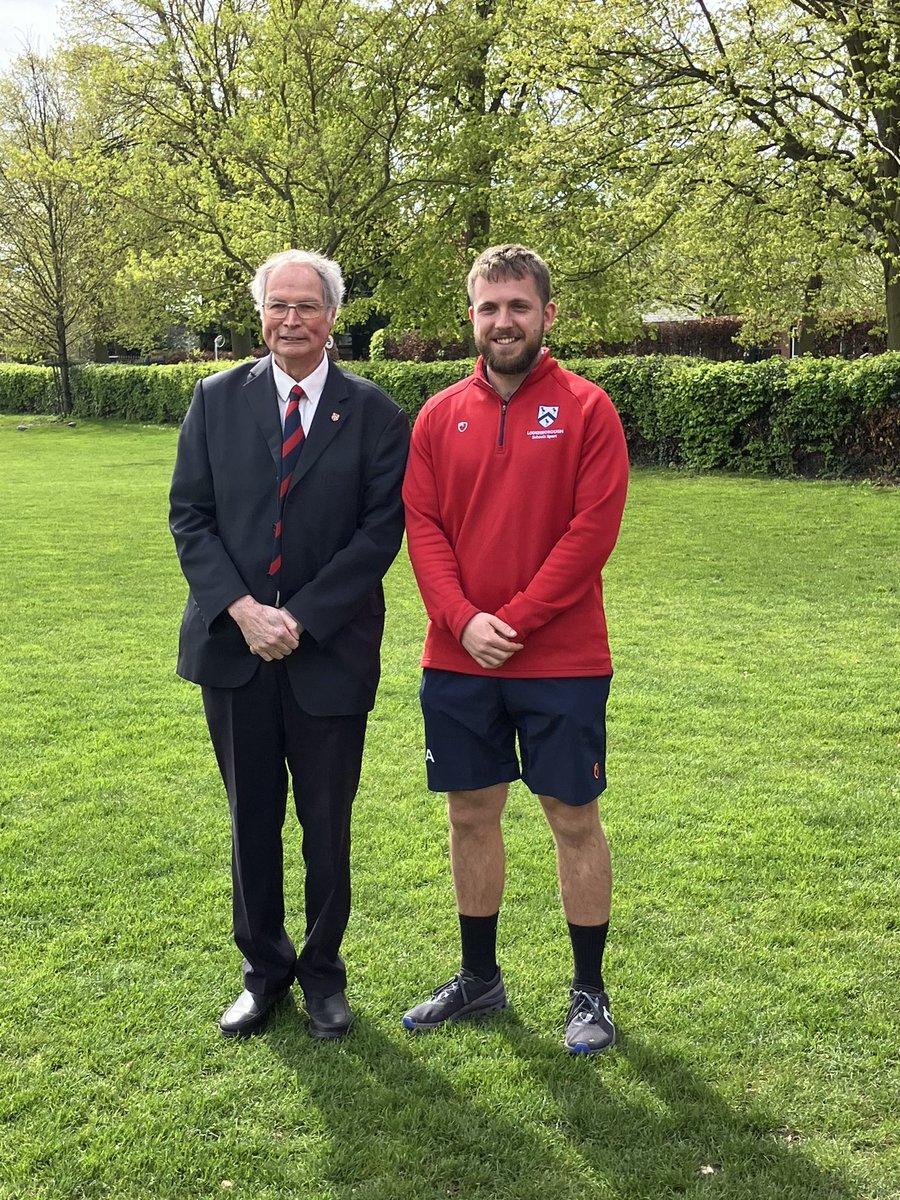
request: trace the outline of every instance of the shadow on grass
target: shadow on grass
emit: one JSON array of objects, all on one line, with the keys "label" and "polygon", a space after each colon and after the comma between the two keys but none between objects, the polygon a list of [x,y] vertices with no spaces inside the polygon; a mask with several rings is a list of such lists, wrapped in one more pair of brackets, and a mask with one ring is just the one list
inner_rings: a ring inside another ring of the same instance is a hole
[{"label": "shadow on grass", "polygon": [[[504,1029],[507,1045],[560,1107],[567,1132],[596,1176],[609,1182],[614,1196],[630,1197],[705,1196],[767,1200],[835,1200],[860,1195],[845,1179],[812,1163],[777,1116],[757,1110],[751,1115],[737,1112],[675,1055],[659,1050],[637,1037],[620,1034],[615,1050],[593,1059],[561,1055],[559,1045],[537,1037],[517,1022]],[[615,1074],[615,1091],[604,1079]]]},{"label": "shadow on grass", "polygon": [[307,1037],[303,1018],[265,1034],[271,1048],[296,1075],[298,1088],[311,1099],[329,1130],[330,1147],[323,1173],[331,1195],[359,1200],[427,1200],[457,1196],[475,1200],[660,1200],[664,1197],[714,1197],[718,1200],[845,1200],[857,1194],[842,1177],[824,1171],[806,1157],[800,1147],[777,1138],[778,1120],[736,1113],[679,1060],[631,1037],[601,1061],[568,1057],[557,1043],[533,1035],[511,1012],[488,1022],[409,1039],[401,1032],[392,1040],[363,1019],[342,1043],[316,1043]]}]

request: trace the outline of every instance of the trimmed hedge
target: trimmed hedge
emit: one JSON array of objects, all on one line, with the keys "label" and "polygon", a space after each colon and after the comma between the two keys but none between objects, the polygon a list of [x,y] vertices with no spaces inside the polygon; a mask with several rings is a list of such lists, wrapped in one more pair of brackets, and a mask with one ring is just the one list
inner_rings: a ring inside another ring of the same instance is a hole
[{"label": "trimmed hedge", "polygon": [[[792,475],[864,475],[900,480],[900,352],[860,360],[800,358],[789,361],[777,358],[756,363],[722,362],[657,355],[600,359],[570,359],[564,365],[606,388],[621,414],[634,463]],[[233,364],[189,363],[172,366],[83,366],[72,371],[75,415],[154,423],[177,422],[183,417],[197,379]],[[428,397],[471,372],[472,359],[448,362],[408,363],[392,361],[349,362],[342,365],[380,385],[413,417]],[[46,413],[57,408],[51,369],[0,364],[0,411]]]},{"label": "trimmed hedge", "polygon": [[804,357],[791,360],[776,358],[753,364],[653,356],[604,360],[569,360],[566,366],[603,386],[613,398],[625,426],[633,461],[704,469],[717,468],[745,472],[818,476],[862,475],[900,479],[900,352],[855,361]]},{"label": "trimmed hedge", "polygon": [[52,414],[60,412],[52,368],[13,364],[0,364],[0,410],[11,413],[34,414]]},{"label": "trimmed hedge", "polygon": [[97,365],[79,367],[72,372],[72,384],[74,412],[78,415],[158,424],[179,422],[184,416],[197,380],[233,364],[214,363],[190,363],[162,366]]}]

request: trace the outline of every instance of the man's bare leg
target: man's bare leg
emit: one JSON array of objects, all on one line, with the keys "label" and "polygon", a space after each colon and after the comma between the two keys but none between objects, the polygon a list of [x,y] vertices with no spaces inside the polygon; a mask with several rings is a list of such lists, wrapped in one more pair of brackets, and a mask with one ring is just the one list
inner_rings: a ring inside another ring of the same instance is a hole
[{"label": "man's bare leg", "polygon": [[485,789],[448,793],[451,864],[459,916],[462,951],[462,970],[434,992],[431,998],[409,1010],[402,1020],[408,1030],[429,1030],[449,1021],[501,1011],[507,1006],[505,988],[496,960],[496,940],[497,918],[504,886],[505,854],[500,819],[506,802],[508,784],[499,784]]},{"label": "man's bare leg", "polygon": [[612,877],[610,852],[600,820],[597,800],[582,806],[569,806],[552,797],[541,796],[540,801],[552,830],[556,845],[558,872],[562,902],[567,919],[572,925],[595,926],[608,923],[611,905]]},{"label": "man's bare leg", "polygon": [[615,1042],[616,1033],[603,980],[602,963],[610,914],[612,878],[609,848],[600,822],[597,800],[583,806],[568,806],[553,797],[541,796],[541,802],[556,841],[560,890],[573,950],[574,968],[564,1043],[572,1054],[592,1054],[609,1049]]},{"label": "man's bare leg", "polygon": [[458,911],[468,916],[489,916],[497,913],[502,897],[505,874],[505,851],[501,827],[501,817],[507,800],[508,784],[504,783],[473,791],[448,792],[448,811],[450,830],[450,856]]}]

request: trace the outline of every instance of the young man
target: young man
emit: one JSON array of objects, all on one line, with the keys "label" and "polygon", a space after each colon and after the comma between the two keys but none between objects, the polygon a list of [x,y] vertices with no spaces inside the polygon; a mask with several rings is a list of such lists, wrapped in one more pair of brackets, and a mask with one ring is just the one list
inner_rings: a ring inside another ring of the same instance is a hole
[{"label": "young man", "polygon": [[556,317],[547,267],[535,252],[515,244],[489,248],[477,258],[468,277],[469,311],[480,356],[473,375],[430,399],[416,421],[404,487],[409,554],[430,620],[423,655],[422,702],[429,788],[448,793],[451,862],[461,931],[461,971],[402,1018],[408,1030],[432,1029],[448,1020],[500,1011],[508,1002],[496,955],[496,931],[506,863],[500,822],[510,781],[520,777],[538,796],[555,838],[560,888],[575,959],[564,1045],[573,1053],[596,1053],[612,1045],[616,1037],[601,969],[612,895],[609,851],[599,818],[597,798],[605,788],[605,709],[612,671],[602,600],[601,570],[616,542],[626,495],[628,459],[620,421],[607,395],[597,386],[560,368],[541,343]]}]

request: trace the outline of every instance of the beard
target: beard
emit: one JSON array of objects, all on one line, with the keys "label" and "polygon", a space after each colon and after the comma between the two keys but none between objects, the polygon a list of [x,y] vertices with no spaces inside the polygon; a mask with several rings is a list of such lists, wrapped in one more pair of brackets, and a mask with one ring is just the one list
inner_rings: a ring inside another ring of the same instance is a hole
[{"label": "beard", "polygon": [[475,347],[482,357],[487,367],[499,375],[513,376],[526,374],[534,363],[541,349],[543,341],[542,332],[532,335],[526,335],[513,354],[514,347],[498,347],[488,338],[475,335]]}]

